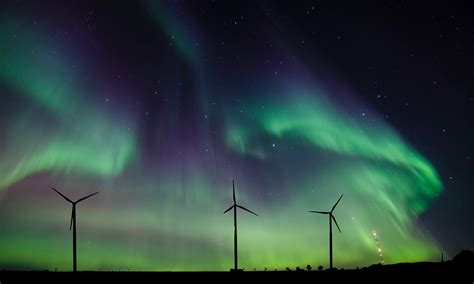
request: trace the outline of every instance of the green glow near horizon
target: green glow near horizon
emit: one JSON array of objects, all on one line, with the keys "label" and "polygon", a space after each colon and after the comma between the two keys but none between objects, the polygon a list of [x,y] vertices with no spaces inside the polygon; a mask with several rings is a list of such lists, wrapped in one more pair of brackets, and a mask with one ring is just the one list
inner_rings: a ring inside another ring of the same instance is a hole
[{"label": "green glow near horizon", "polygon": [[[253,156],[270,164],[296,142],[311,145],[316,151],[304,159],[318,159],[321,152],[332,157],[327,167],[305,175],[302,181],[294,183],[294,188],[298,188],[298,201],[294,201],[295,205],[285,204],[287,208],[323,209],[331,204],[321,203],[318,199],[329,195],[334,199],[343,192],[346,197],[335,216],[346,216],[346,222],[356,215],[357,226],[353,228],[351,240],[360,244],[355,248],[346,243],[343,249],[339,243],[339,249],[345,252],[345,258],[354,259],[366,253],[359,246],[368,249],[374,245],[369,232],[374,228],[385,231],[383,243],[386,249],[386,263],[419,259],[435,255],[439,249],[437,242],[430,237],[417,222],[417,216],[426,209],[430,201],[440,193],[442,184],[435,169],[425,158],[401,139],[388,125],[363,122],[345,115],[332,104],[321,96],[321,92],[313,93],[301,88],[282,95],[274,93],[271,100],[260,100],[241,107],[246,110],[241,120],[229,119],[226,139],[228,146],[238,153]],[[274,141],[276,148],[260,143],[266,135],[265,141]],[[318,221],[320,230],[325,229],[325,224]],[[307,201],[310,195],[314,196],[313,204]],[[326,219],[319,216],[311,216],[316,219]],[[313,190],[317,190],[318,194],[309,194]],[[300,223],[299,230],[306,225]],[[335,238],[344,237],[336,233]],[[293,150],[295,156],[299,152]],[[353,198],[352,203],[347,198]],[[285,149],[280,152],[278,148]]]},{"label": "green glow near horizon", "polygon": [[[309,214],[307,210],[327,210],[341,193],[345,196],[334,213],[343,233],[334,232],[334,262],[337,267],[355,267],[379,262],[370,231],[376,229],[382,243],[386,263],[437,259],[440,246],[418,221],[418,217],[441,190],[442,184],[433,166],[385,123],[372,124],[347,115],[337,104],[326,99],[331,93],[301,88],[277,92],[270,98],[262,96],[242,104],[245,112],[232,115],[220,122],[224,135],[219,142],[225,150],[209,158],[182,156],[179,161],[157,160],[164,166],[148,171],[138,154],[139,148],[133,122],[125,123],[99,105],[80,79],[90,66],[65,67],[81,60],[74,60],[51,40],[38,40],[47,36],[41,31],[20,25],[21,20],[4,20],[0,26],[0,81],[18,97],[21,105],[6,116],[15,123],[0,122],[5,137],[0,146],[0,207],[2,231],[0,235],[0,267],[71,270],[71,237],[68,225],[71,207],[50,190],[52,182],[69,195],[76,197],[97,189],[101,194],[78,207],[78,266],[80,270],[228,270],[232,265],[233,216],[221,214],[231,202],[231,180],[236,179],[238,202],[259,213],[259,218],[239,211],[239,264],[247,270],[279,269],[321,265],[328,267],[328,238],[327,217]],[[166,14],[155,19],[168,35],[175,34],[179,55],[196,66],[197,52],[192,47],[192,40]],[[226,150],[235,156],[227,161]],[[258,169],[249,173],[247,166]],[[8,38],[14,32],[18,39]]]}]

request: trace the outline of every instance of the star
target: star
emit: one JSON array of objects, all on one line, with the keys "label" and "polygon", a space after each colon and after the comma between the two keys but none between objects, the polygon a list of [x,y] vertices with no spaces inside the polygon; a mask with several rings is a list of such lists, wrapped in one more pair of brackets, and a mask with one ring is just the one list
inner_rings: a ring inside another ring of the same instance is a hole
[{"label": "star", "polygon": [[[134,196],[122,223],[110,222],[104,230],[134,231],[119,238],[99,237],[91,245],[111,250],[110,263],[104,260],[103,265],[137,269],[225,269],[232,260],[232,216],[221,214],[232,199],[232,179],[241,204],[267,216],[287,212],[272,221],[266,217],[242,219],[239,225],[256,239],[269,235],[279,236],[262,249],[257,242],[242,242],[242,255],[253,252],[252,265],[281,267],[319,258],[326,264],[327,226],[301,229],[312,216],[305,209],[323,210],[344,193],[336,213],[350,220],[344,236],[353,247],[336,258],[336,265],[356,266],[387,256],[388,261],[424,258],[423,252],[436,250],[438,243],[450,243],[450,236],[431,234],[429,228],[443,225],[441,219],[427,223],[416,217],[438,206],[444,192],[450,192],[451,201],[462,201],[442,203],[446,210],[470,204],[461,191],[468,190],[469,170],[453,170],[472,166],[470,138],[455,134],[468,128],[474,103],[474,94],[454,89],[470,86],[469,76],[442,76],[443,70],[456,70],[468,75],[469,64],[461,59],[470,55],[472,29],[461,16],[454,21],[436,16],[436,24],[423,26],[426,37],[445,43],[444,50],[416,39],[420,29],[411,27],[419,17],[384,20],[385,9],[355,5],[346,18],[332,7],[320,6],[316,0],[303,3],[240,3],[227,7],[211,0],[210,6],[192,5],[185,7],[174,1],[145,1],[140,5],[114,5],[114,12],[89,3],[74,5],[46,4],[39,13],[22,2],[21,10],[9,6],[1,16],[6,24],[0,27],[0,65],[2,128],[1,158],[0,192],[22,194],[22,200],[11,199],[16,206],[0,206],[0,225],[5,242],[0,242],[0,251],[12,245],[11,255],[0,255],[0,260],[10,266],[27,251],[32,239],[45,248],[71,240],[53,231],[44,236],[32,229],[54,225],[54,219],[42,218],[37,226],[20,232],[7,219],[26,220],[29,199],[38,196],[34,190],[21,190],[16,184],[36,184],[44,188],[50,184],[80,194],[89,194],[91,184],[103,193],[82,210],[81,226],[86,226],[97,214],[104,220],[122,212],[122,201]],[[56,264],[39,251],[28,256],[36,265],[48,267]],[[39,210],[64,203],[48,193],[36,204]],[[143,240],[117,260],[120,244],[132,242],[137,235]],[[202,253],[199,243],[216,245],[219,250],[210,250],[207,257],[196,262],[194,256]],[[382,249],[377,238],[403,233],[404,239],[395,238]],[[359,38],[358,30],[367,24],[378,28]],[[379,48],[372,38],[393,43],[393,48]],[[348,49],[343,46],[347,36],[358,40]],[[361,20],[355,16],[368,9],[374,11]],[[184,219],[181,206],[196,216]],[[445,156],[438,146],[441,142],[458,146],[445,146]],[[258,226],[268,221],[288,226]],[[69,262],[60,262],[58,269],[70,269]],[[28,237],[16,242],[15,236],[21,233]],[[298,248],[278,244],[297,242]],[[121,32],[102,36],[117,27]],[[379,194],[392,188],[396,194]],[[387,213],[397,225],[386,222]],[[117,50],[103,57],[103,50]],[[176,264],[176,248],[182,251]],[[81,233],[88,246],[86,230]],[[113,186],[114,198],[107,198]],[[316,250],[304,250],[317,243]],[[93,260],[88,267],[97,270]],[[396,41],[403,32],[408,36]],[[448,191],[455,185],[458,192]]]}]

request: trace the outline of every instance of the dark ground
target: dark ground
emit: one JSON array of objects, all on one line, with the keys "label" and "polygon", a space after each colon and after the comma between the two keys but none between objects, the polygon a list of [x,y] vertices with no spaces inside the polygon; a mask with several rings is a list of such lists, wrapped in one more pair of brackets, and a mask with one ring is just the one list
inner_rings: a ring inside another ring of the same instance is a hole
[{"label": "dark ground", "polygon": [[407,282],[428,283],[438,282],[449,283],[474,283],[474,251],[464,250],[452,259],[444,262],[426,262],[389,264],[385,265],[377,264],[358,269],[310,270],[291,268],[291,272],[287,270],[273,271],[251,271],[244,273],[212,272],[95,272],[87,271],[75,273],[65,272],[35,271],[0,271],[0,284],[17,283],[49,283],[53,282],[64,283],[76,282],[85,283],[104,281],[111,283],[119,282],[128,283],[157,282],[169,283],[168,279],[180,284],[180,279],[187,282],[202,283],[221,279],[226,280],[230,279],[243,281],[250,280],[257,281],[261,278],[263,283],[280,282],[300,283],[315,282],[326,283],[330,280],[347,283],[362,283],[373,282],[384,283],[393,281],[402,282]]}]

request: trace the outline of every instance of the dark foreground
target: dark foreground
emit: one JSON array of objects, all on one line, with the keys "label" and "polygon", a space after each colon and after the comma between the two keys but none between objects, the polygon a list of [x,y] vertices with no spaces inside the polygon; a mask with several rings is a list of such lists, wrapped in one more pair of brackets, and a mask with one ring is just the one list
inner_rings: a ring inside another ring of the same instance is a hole
[{"label": "dark foreground", "polygon": [[474,252],[466,250],[457,255],[453,260],[442,262],[430,262],[404,263],[384,265],[379,264],[359,269],[309,270],[297,269],[293,270],[269,271],[230,272],[102,272],[86,271],[74,273],[70,272],[28,271],[10,271],[0,270],[0,284],[17,283],[49,283],[53,282],[68,283],[72,280],[82,283],[96,282],[104,280],[108,283],[122,282],[127,283],[139,283],[143,280],[155,282],[165,281],[170,278],[177,281],[190,279],[193,283],[207,282],[213,279],[243,279],[256,280],[260,278],[266,283],[274,280],[276,283],[304,279],[311,281],[328,280],[335,281],[342,280],[346,283],[360,283],[360,281],[384,283],[394,281],[411,281],[417,279],[424,279],[423,283],[429,283],[442,281],[446,283],[474,283]]}]

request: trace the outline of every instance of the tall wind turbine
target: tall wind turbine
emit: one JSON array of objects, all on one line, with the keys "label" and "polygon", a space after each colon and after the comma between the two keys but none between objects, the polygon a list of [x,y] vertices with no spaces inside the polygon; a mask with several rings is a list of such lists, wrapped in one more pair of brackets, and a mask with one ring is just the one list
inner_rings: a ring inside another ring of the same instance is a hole
[{"label": "tall wind turbine", "polygon": [[54,188],[52,188],[53,190],[61,196],[67,201],[72,204],[72,214],[71,216],[70,231],[72,227],[73,233],[73,271],[75,272],[77,271],[76,250],[76,204],[98,193],[98,192],[91,194],[79,199],[75,202],[71,200],[60,192]]},{"label": "tall wind turbine", "polygon": [[341,196],[337,201],[329,212],[321,211],[308,211],[312,213],[324,214],[328,214],[329,216],[329,233],[330,253],[330,269],[333,269],[333,264],[332,245],[332,221],[334,221],[340,233],[342,233],[333,214],[333,212],[336,207],[341,199],[342,199],[343,195],[341,195]]},{"label": "tall wind turbine", "polygon": [[235,192],[234,180],[232,180],[233,192],[233,205],[223,213],[227,213],[229,210],[233,209],[234,217],[234,271],[238,272],[238,259],[237,240],[237,207],[238,207],[255,215],[257,216],[259,215],[255,213],[244,207],[239,205],[236,203]]}]

